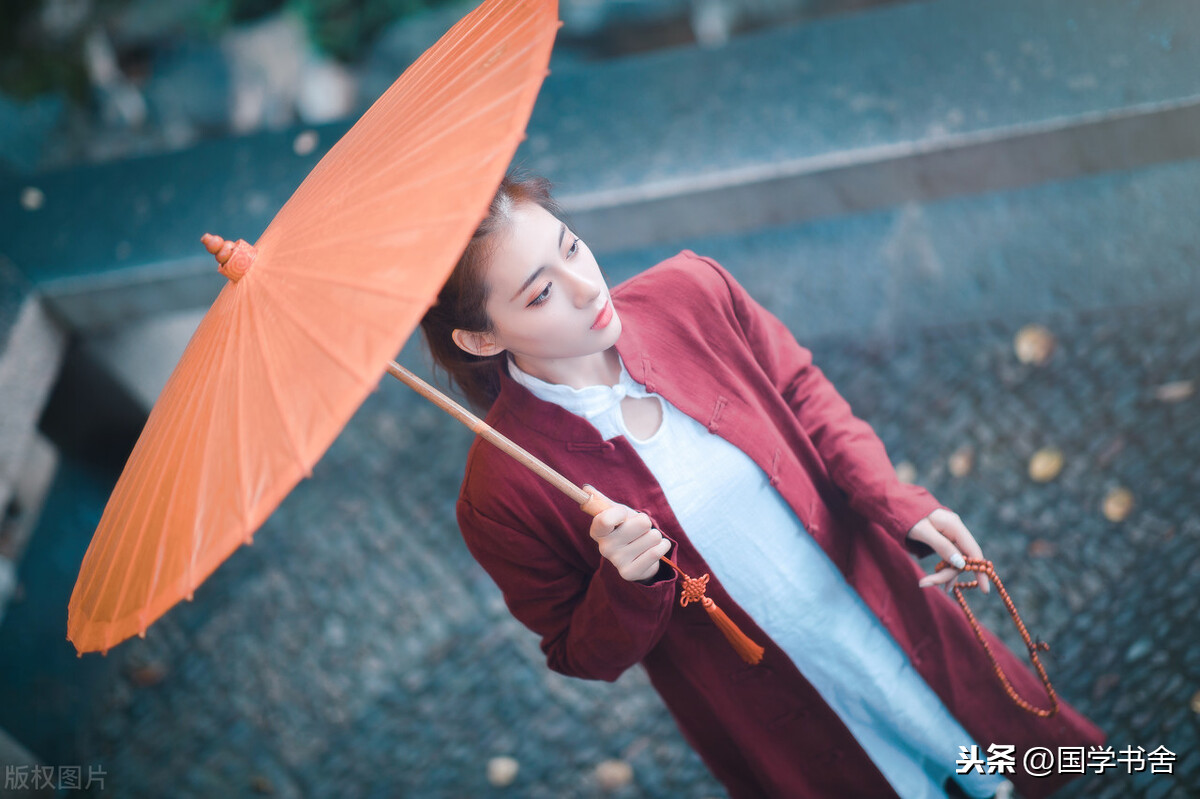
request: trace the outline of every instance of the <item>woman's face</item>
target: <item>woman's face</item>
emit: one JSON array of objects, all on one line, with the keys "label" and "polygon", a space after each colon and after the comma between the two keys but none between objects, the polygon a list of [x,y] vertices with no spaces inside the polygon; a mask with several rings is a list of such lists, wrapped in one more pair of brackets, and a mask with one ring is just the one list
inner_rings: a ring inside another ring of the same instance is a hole
[{"label": "woman's face", "polygon": [[540,377],[551,374],[557,382],[570,382],[564,378],[579,362],[613,347],[621,334],[621,323],[609,298],[608,287],[590,250],[564,224],[542,207],[532,203],[518,203],[512,210],[508,225],[496,233],[495,247],[485,276],[488,293],[485,309],[494,326],[491,332],[460,335],[464,331],[455,331],[455,339],[462,348],[483,356],[508,351],[522,369]]}]

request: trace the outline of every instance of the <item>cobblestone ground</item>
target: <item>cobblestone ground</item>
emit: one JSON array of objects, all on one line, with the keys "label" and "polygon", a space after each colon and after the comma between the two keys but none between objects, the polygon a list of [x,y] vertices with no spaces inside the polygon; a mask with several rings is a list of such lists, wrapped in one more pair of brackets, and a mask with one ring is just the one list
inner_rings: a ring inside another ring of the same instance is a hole
[{"label": "cobblestone ground", "polygon": [[[547,671],[533,636],[509,618],[495,588],[467,554],[453,524],[453,503],[470,434],[389,380],[367,402],[329,453],[262,530],[206,583],[193,603],[175,609],[149,632],[109,653],[111,676],[98,685],[92,713],[77,732],[80,763],[100,763],[106,771],[106,796],[342,796],[705,797],[723,793],[683,741],[641,671],[629,672],[613,685],[566,679]],[[1200,579],[1200,396],[1173,397],[1158,388],[1175,381],[1200,381],[1200,311],[1181,302],[1114,311],[942,328],[886,341],[808,341],[819,363],[859,414],[875,425],[896,462],[912,464],[916,479],[958,512],[981,539],[1032,632],[1053,646],[1044,658],[1058,692],[1104,727],[1114,748],[1164,746],[1176,754],[1172,775],[1117,770],[1079,780],[1061,797],[1183,797],[1200,793],[1200,715],[1188,706],[1200,687],[1197,583]],[[1021,323],[1043,323],[1058,340],[1053,356],[1041,367],[1023,365],[1014,357],[1013,338]],[[1026,475],[1033,452],[1050,445],[1062,451],[1065,465],[1055,480],[1037,484]],[[1018,651],[1024,650],[998,599],[973,597],[979,615]],[[633,783],[606,793],[595,780],[596,766],[615,757],[633,766]],[[1111,522],[1100,511],[1106,492],[1120,485],[1130,490],[1136,504],[1124,522]],[[485,766],[495,756],[515,757],[521,768],[509,789],[490,787]],[[950,469],[950,456],[966,445],[974,451],[971,470]]]}]

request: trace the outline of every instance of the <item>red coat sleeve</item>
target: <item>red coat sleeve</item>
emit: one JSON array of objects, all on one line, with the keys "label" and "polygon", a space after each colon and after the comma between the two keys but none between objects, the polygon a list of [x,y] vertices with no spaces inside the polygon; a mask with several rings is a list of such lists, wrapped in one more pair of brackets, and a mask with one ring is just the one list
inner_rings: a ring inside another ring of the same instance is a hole
[{"label": "red coat sleeve", "polygon": [[629,667],[641,661],[661,638],[670,620],[675,594],[675,576],[661,571],[658,581],[648,585],[625,581],[609,561],[601,558],[597,570],[589,573],[571,565],[530,532],[522,532],[485,515],[466,498],[460,497],[457,507],[458,522],[468,549],[498,585],[512,614],[527,627],[541,636],[541,646],[550,668],[568,676],[613,681]]},{"label": "red coat sleeve", "polygon": [[813,362],[811,351],[800,345],[786,326],[751,297],[726,270],[710,259],[703,259],[719,272],[728,290],[735,317],[757,361],[776,387],[817,449],[834,483],[846,493],[850,506],[861,515],[879,524],[918,557],[933,552],[924,544],[907,540],[906,535],[913,525],[941,505],[926,489],[900,481],[883,443],[867,423],[853,415],[849,404]]}]

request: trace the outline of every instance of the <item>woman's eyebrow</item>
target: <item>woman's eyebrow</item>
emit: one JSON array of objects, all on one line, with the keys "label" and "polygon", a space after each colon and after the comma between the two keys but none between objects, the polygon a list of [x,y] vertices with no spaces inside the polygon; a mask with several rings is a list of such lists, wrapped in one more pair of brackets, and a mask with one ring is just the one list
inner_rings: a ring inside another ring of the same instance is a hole
[{"label": "woman's eyebrow", "polygon": [[532,284],[545,269],[545,266],[539,266],[524,282],[518,290],[510,299],[510,301],[515,300]]},{"label": "woman's eyebrow", "polygon": [[[518,290],[510,299],[510,301],[514,300],[528,288],[538,277],[546,267],[541,265],[527,278]],[[560,251],[565,234],[566,230],[565,223],[560,223],[560,230],[558,238],[558,245]]]}]

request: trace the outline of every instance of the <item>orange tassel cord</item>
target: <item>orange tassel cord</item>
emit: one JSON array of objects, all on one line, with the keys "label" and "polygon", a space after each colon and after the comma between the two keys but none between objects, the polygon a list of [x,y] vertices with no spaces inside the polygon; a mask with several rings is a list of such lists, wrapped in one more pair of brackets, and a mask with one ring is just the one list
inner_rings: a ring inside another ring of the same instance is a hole
[{"label": "orange tassel cord", "polygon": [[708,573],[696,579],[685,574],[671,559],[664,556],[659,558],[672,567],[683,580],[683,584],[680,604],[683,608],[694,602],[699,602],[708,614],[710,618],[745,662],[751,665],[756,665],[761,662],[764,652],[763,648],[755,643],[747,636],[736,625],[705,592],[709,579]]},{"label": "orange tassel cord", "polygon": [[[680,603],[683,608],[693,602],[700,602],[711,619],[744,661],[751,665],[757,665],[762,659],[765,650],[747,637],[727,615],[705,593],[709,577],[707,573],[699,578],[692,578],[685,573],[665,554],[658,559],[671,567],[684,580]],[[545,479],[549,479],[578,501],[581,509],[593,517],[612,506],[612,502],[589,486],[579,490],[559,475],[553,472]]]},{"label": "orange tassel cord", "polygon": [[[965,613],[976,637],[982,645],[992,664],[994,672],[1012,701],[1027,712],[1040,717],[1047,718],[1057,714],[1059,707],[1058,699],[1038,654],[1038,650],[1049,651],[1049,644],[1033,640],[1019,615],[1013,602],[996,573],[991,561],[967,557],[963,571],[972,571],[985,574],[995,586],[1026,645],[1031,660],[1044,686],[1050,701],[1050,708],[1036,707],[1017,694],[1011,682],[1000,666],[982,632],[981,627],[963,595],[963,589],[978,588],[979,580],[953,584],[955,597]],[[944,561],[939,561],[934,570],[939,571],[950,566]]]}]

